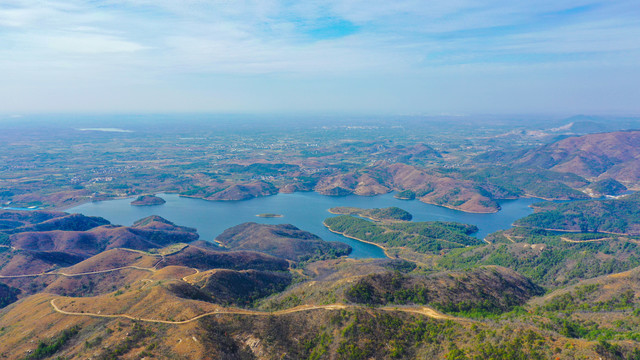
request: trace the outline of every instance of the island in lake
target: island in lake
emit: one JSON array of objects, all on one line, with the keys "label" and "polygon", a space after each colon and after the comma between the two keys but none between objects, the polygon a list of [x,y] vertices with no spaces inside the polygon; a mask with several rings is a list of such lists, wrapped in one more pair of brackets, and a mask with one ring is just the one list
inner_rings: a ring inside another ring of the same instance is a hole
[{"label": "island in lake", "polygon": [[416,198],[416,194],[414,191],[410,190],[402,190],[404,191],[400,191],[395,194],[394,197],[401,200],[413,200]]},{"label": "island in lake", "polygon": [[266,218],[280,218],[284,217],[284,215],[272,213],[261,213],[256,215],[257,217]]},{"label": "island in lake", "polygon": [[135,200],[131,202],[131,205],[136,206],[144,206],[161,205],[167,202],[163,199],[157,196],[153,195],[141,195]]},{"label": "island in lake", "polygon": [[400,208],[396,207],[365,209],[354,207],[334,207],[329,209],[329,213],[340,215],[355,215],[377,221],[409,221],[412,219],[412,215],[408,212]]}]

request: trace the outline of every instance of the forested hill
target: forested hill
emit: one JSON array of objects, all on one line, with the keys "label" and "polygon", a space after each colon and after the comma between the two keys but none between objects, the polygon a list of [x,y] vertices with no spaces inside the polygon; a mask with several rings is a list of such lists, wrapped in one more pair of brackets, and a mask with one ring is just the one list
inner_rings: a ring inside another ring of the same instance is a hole
[{"label": "forested hill", "polygon": [[364,209],[353,207],[335,207],[328,210],[333,214],[348,215],[355,215],[371,219],[375,221],[409,221],[412,219],[412,215],[408,212],[398,207],[376,208],[372,209]]},{"label": "forested hill", "polygon": [[577,202],[557,203],[547,202],[536,204],[537,212],[515,222],[515,225],[537,228],[587,232],[603,232],[621,234],[640,235],[640,193],[635,193],[619,199],[581,201]]},{"label": "forested hill", "polygon": [[377,244],[386,247],[407,247],[419,253],[437,253],[455,248],[481,244],[482,241],[469,235],[478,230],[476,226],[450,222],[407,222],[386,224],[382,223],[374,223],[370,221],[352,216],[345,215],[326,219],[324,223],[331,230],[352,237]]}]

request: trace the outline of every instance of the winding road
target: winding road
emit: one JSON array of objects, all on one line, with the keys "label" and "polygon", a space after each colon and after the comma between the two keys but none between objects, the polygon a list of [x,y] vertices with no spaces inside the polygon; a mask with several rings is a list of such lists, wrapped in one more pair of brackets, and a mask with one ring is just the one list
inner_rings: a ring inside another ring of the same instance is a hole
[{"label": "winding road", "polygon": [[[0,279],[4,279],[21,278],[30,277],[47,276],[56,275],[68,277],[72,277],[96,274],[105,273],[127,269],[133,269],[152,272],[158,271],[157,267],[161,262],[165,261],[165,255],[153,254],[139,250],[124,248],[116,248],[113,250],[123,250],[143,254],[149,256],[160,257],[160,259],[155,263],[153,267],[149,268],[132,265],[109,269],[86,272],[70,274],[62,272],[56,271],[45,272],[33,274],[5,275],[0,275]],[[197,274],[199,270],[193,267]],[[7,246],[0,245],[0,247],[9,247]],[[181,249],[175,253],[182,251]],[[12,249],[16,248],[11,247]]]},{"label": "winding road", "polygon": [[[55,312],[65,315],[72,316],[80,316],[104,318],[124,318],[136,321],[177,325],[190,323],[208,316],[224,314],[232,314],[257,316],[284,315],[299,312],[315,310],[338,310],[350,308],[364,308],[360,306],[340,304],[316,305],[302,305],[288,309],[270,312],[232,308],[223,308],[202,314],[187,320],[177,321],[143,318],[125,314],[105,314],[82,312],[71,312],[60,309],[55,301],[57,299],[51,299],[50,304]],[[61,271],[32,274],[8,275],[0,275],[0,279],[6,279],[45,276],[57,276],[74,277],[113,272],[128,269],[132,269],[154,273],[158,271],[157,266],[165,259],[164,255],[153,254],[133,249],[120,248],[120,250],[124,250],[143,254],[151,256],[156,256],[160,257],[159,261],[151,268],[143,267],[132,265],[109,269],[69,274]],[[422,307],[381,307],[376,309],[384,311],[397,311],[422,315],[441,320],[470,321],[469,319],[458,318],[441,313],[429,307],[424,306]],[[188,282],[188,278],[201,273],[197,268],[192,268],[196,273],[182,277],[183,281]],[[150,282],[153,280],[147,279],[142,280]]]},{"label": "winding road", "polygon": [[[340,310],[350,308],[363,308],[359,306],[340,304],[318,305],[303,305],[288,309],[270,312],[257,311],[253,310],[246,310],[234,308],[224,308],[202,314],[187,320],[179,321],[175,321],[152,319],[137,317],[126,314],[104,314],[81,312],[71,312],[60,309],[55,302],[56,299],[51,299],[50,304],[55,311],[61,314],[73,316],[98,317],[101,318],[124,318],[136,321],[177,325],[186,324],[193,322],[208,316],[227,314],[259,316],[277,316],[306,311],[317,310]],[[468,319],[459,318],[440,313],[431,308],[423,306],[418,308],[396,307],[386,307],[376,308],[380,310],[394,312],[396,311],[424,315],[438,320],[473,321]]]},{"label": "winding road", "polygon": [[62,272],[47,272],[35,274],[13,275],[0,275],[0,279],[22,278],[27,277],[32,277],[45,276],[56,275],[68,277],[73,277],[104,273],[105,273],[127,269],[133,269],[152,272],[158,271],[154,268],[148,268],[136,266],[125,266],[121,267],[110,269],[78,273],[73,274],[69,274]]},{"label": "winding road", "polygon": [[614,240],[614,239],[610,237],[606,238],[593,239],[583,240],[576,240],[570,239],[566,237],[560,237],[561,240],[565,242],[574,243],[583,243],[596,242],[609,241]]}]

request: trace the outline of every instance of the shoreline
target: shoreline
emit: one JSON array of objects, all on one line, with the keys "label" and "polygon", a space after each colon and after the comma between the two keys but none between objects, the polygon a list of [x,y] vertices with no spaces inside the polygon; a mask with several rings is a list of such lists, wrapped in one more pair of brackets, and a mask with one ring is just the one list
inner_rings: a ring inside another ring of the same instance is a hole
[{"label": "shoreline", "polygon": [[391,257],[388,253],[388,249],[383,246],[379,244],[361,239],[333,230],[323,221],[323,225],[330,231],[333,233],[335,233],[345,237],[351,239],[375,246],[381,249],[387,258],[394,259],[394,257]]},{"label": "shoreline", "polygon": [[[224,202],[245,201],[268,196],[275,196],[279,194],[289,194],[301,192],[312,192],[322,196],[335,197],[330,195],[325,195],[316,191],[309,191],[279,192],[272,195],[257,196],[244,199],[234,200],[227,199],[223,200],[212,200],[192,195],[183,195],[178,192],[166,191],[159,190],[155,193],[162,194],[175,194],[181,197],[193,199],[198,199],[213,202]],[[47,211],[64,211],[70,208],[76,207],[90,202],[94,202],[114,200],[119,200],[136,197],[140,195],[130,195],[126,196],[111,197],[101,200],[96,200],[89,198],[83,199],[70,204],[64,204],[48,208],[36,209]],[[472,214],[494,214],[503,210],[499,203],[499,209],[493,211],[479,211],[465,210],[449,205],[445,205],[433,203],[420,198],[408,199],[399,198],[394,195],[394,199],[404,201],[411,201],[416,200],[426,204]],[[523,196],[514,198],[496,199],[492,199],[498,202],[505,200],[534,199],[538,199],[542,201],[573,201],[590,200],[588,199],[568,199],[564,200],[544,198],[529,194],[524,194]],[[350,195],[364,196],[354,193]],[[330,213],[338,215],[344,215],[335,213],[329,211]],[[374,197],[385,194],[372,195]],[[532,203],[530,207],[534,208]],[[376,221],[375,219],[370,219]]]},{"label": "shoreline", "polygon": [[373,245],[383,250],[383,252],[388,259],[398,259],[413,263],[419,266],[424,266],[429,267],[429,265],[425,263],[415,260],[409,259],[399,255],[393,257],[388,254],[388,249],[383,246],[379,244],[368,241],[351,236],[345,234],[337,231],[333,230],[323,221],[323,225],[330,231],[333,233],[338,234],[347,238],[362,242],[368,244]]},{"label": "shoreline", "polygon": [[[257,196],[245,199],[231,200],[232,199],[214,200],[209,199],[192,195],[184,195],[177,192],[163,192],[161,191],[156,194],[174,194],[184,198],[196,199],[213,202],[225,202],[246,201],[258,198],[272,196],[276,196],[279,194],[289,194],[301,192],[312,192],[322,196],[335,197],[330,195],[325,195],[316,191],[296,191],[291,193],[279,192],[273,195]],[[107,201],[112,200],[119,200],[141,196],[138,194],[123,196],[111,197],[101,200],[85,199],[69,204],[62,205],[40,210],[62,211],[91,202]],[[494,211],[477,211],[465,210],[448,205],[442,205],[416,198],[416,200],[426,204],[446,208],[464,213],[479,214],[492,214],[503,210],[500,208]],[[352,195],[369,197],[373,197],[386,194],[381,194],[370,196],[360,195],[353,193]],[[405,201],[412,201],[396,198],[395,195],[393,199]],[[496,199],[497,201],[504,200],[511,200],[509,199]],[[336,215],[344,215],[340,214],[329,212]],[[525,196],[521,198],[527,198],[530,196]],[[377,220],[369,218],[375,221]]]},{"label": "shoreline", "polygon": [[[84,199],[80,201],[76,202],[72,204],[68,204],[60,206],[56,206],[52,208],[48,209],[39,209],[41,210],[60,211],[64,211],[68,209],[83,205],[88,203],[115,200],[120,200],[136,198],[141,195],[129,195],[125,196],[112,197],[100,200],[88,199]],[[176,192],[160,192],[155,195],[173,195],[175,194],[180,195]],[[144,205],[133,205],[136,206],[146,206]]]},{"label": "shoreline", "polygon": [[107,199],[101,200],[85,199],[81,201],[71,204],[59,206],[56,206],[50,209],[43,209],[41,210],[60,211],[64,211],[68,209],[83,205],[88,203],[104,201],[115,200],[122,200],[124,199],[137,197],[139,195],[130,195],[132,196],[112,197]]}]

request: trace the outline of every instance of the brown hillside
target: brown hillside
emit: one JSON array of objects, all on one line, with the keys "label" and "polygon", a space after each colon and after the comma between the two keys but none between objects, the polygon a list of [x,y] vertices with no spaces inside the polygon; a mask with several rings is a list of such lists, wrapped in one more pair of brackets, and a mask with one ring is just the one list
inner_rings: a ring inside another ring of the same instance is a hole
[{"label": "brown hillside", "polygon": [[[103,252],[70,267],[57,270],[56,272],[72,275],[82,274],[78,276],[59,276],[42,291],[67,296],[92,296],[114,291],[126,285],[142,279],[152,277],[155,273],[146,269],[152,269],[162,259],[158,256],[152,256],[122,249],[111,249]],[[193,273],[193,269],[187,268],[182,276]],[[37,281],[41,279],[33,279]]]},{"label": "brown hillside", "polygon": [[59,276],[45,287],[42,291],[43,292],[65,296],[70,296],[83,297],[100,295],[110,293],[135,282],[149,277],[154,273],[133,268],[126,268],[119,270],[102,273],[88,274],[80,276],[69,277],[65,276]]},{"label": "brown hillside", "polygon": [[128,289],[120,289],[119,291],[95,297],[73,298],[60,298],[56,302],[60,309],[71,312],[84,312],[100,314],[129,314],[134,317],[172,321],[182,321],[191,319],[201,314],[220,309],[217,305],[205,301],[188,299],[196,293],[188,294],[191,286],[179,280],[165,280],[161,282],[153,282],[139,281],[130,285]]},{"label": "brown hillside", "polygon": [[[63,281],[55,275],[28,277],[24,275],[35,275],[78,264],[77,268],[62,269],[57,271],[66,271],[70,274],[97,271],[125,266],[151,267],[161,259],[133,252],[119,251],[100,253],[105,250],[120,248],[143,250],[162,248],[166,245],[196,240],[198,236],[194,229],[179,227],[159,217],[150,217],[130,228],[118,226],[104,225],[85,231],[68,231],[56,230],[36,232],[24,232],[12,234],[8,239],[11,247],[4,247],[0,255],[0,274],[4,283],[22,289],[26,295],[39,291],[55,282],[56,287],[74,293],[88,291],[86,285],[107,279],[107,275],[91,275],[88,279]],[[13,212],[6,216],[26,222],[45,220],[35,224],[39,225],[51,220],[64,220],[55,223],[61,226],[68,226],[70,219],[87,219],[73,215],[33,211],[35,212]],[[121,284],[129,280],[111,282],[102,281],[97,288],[99,292],[111,288],[113,284]],[[77,264],[95,255],[98,255],[86,262]],[[73,289],[77,285],[80,290]]]},{"label": "brown hillside", "polygon": [[197,281],[192,283],[213,298],[213,302],[224,304],[250,305],[253,301],[271,294],[282,290],[291,283],[291,274],[287,272],[272,272],[253,270],[242,270],[242,271],[223,269],[217,269],[205,273],[197,274]]},{"label": "brown hillside", "polygon": [[18,249],[47,252],[58,251],[88,257],[96,254],[106,249],[119,248],[127,248],[141,250],[153,248],[160,248],[173,243],[182,242],[190,242],[198,239],[197,233],[183,231],[161,230],[142,228],[132,228],[109,225],[105,225],[86,231],[64,231],[58,230],[38,232],[27,232],[14,234],[9,237],[12,246]]},{"label": "brown hillside", "polygon": [[48,252],[21,250],[16,250],[3,253],[0,259],[0,274],[5,276],[12,275],[37,274],[48,271],[56,267],[64,267],[72,265],[81,261],[85,258],[79,255],[62,252]]},{"label": "brown hillside", "polygon": [[139,252],[122,249],[111,249],[100,253],[70,267],[64,269],[65,273],[73,274],[80,273],[105,270],[128,266],[137,266],[147,268],[152,268],[161,260],[161,256],[155,256],[144,254]]},{"label": "brown hillside", "polygon": [[431,204],[449,207],[464,211],[472,212],[487,213],[499,211],[499,205],[493,200],[481,194],[477,188],[477,184],[471,181],[460,180],[426,173],[412,166],[398,163],[387,166],[388,171],[392,177],[393,185],[397,190],[411,190],[415,192],[420,201]]},{"label": "brown hillside", "polygon": [[[597,177],[618,165],[628,169],[637,168],[637,164],[640,160],[640,131],[621,131],[623,132],[600,133],[568,138],[530,151],[524,154],[516,163],[521,165],[538,167],[563,172],[569,172],[589,178]],[[627,183],[637,177],[635,173],[625,179],[614,170],[608,176]]]},{"label": "brown hillside", "polygon": [[171,265],[159,269],[151,274],[147,275],[148,279],[154,280],[158,280],[183,279],[183,280],[188,279],[195,274],[200,273],[197,269],[185,266],[177,266]]},{"label": "brown hillside", "polygon": [[179,226],[168,220],[161,217],[157,215],[152,215],[139,220],[133,223],[132,227],[135,228],[155,230],[177,231],[188,232],[197,232],[197,230],[189,227]]},{"label": "brown hillside", "polygon": [[384,162],[357,172],[337,175],[321,178],[313,190],[323,195],[340,196],[352,194],[369,196],[388,193],[392,190],[410,190],[416,193],[417,198],[426,203],[453,208],[464,211],[486,213],[499,211],[499,206],[495,201],[481,194],[477,184],[472,181],[451,178],[435,173],[428,173],[413,166],[400,163],[389,164]]},{"label": "brown hillside", "polygon": [[542,306],[561,300],[564,304],[560,306],[573,302],[578,305],[585,304],[595,305],[590,309],[594,312],[611,312],[624,310],[623,297],[630,293],[630,300],[640,304],[640,268],[635,268],[624,272],[598,277],[581,281],[576,284],[560,289],[554,291],[542,297],[533,298],[530,302],[531,305]]},{"label": "brown hillside", "polygon": [[54,230],[43,232],[25,232],[12,235],[9,239],[12,246],[18,249],[25,250],[47,252],[61,252],[72,253],[80,256],[87,257],[96,254],[105,248],[107,244],[107,239],[103,237],[99,237],[92,233],[81,231],[68,231]]},{"label": "brown hillside", "polygon": [[324,195],[333,196],[342,196],[352,194],[358,183],[357,177],[353,174],[342,174],[337,176],[326,177],[322,178],[315,187],[314,190],[319,193]]},{"label": "brown hillside", "polygon": [[493,266],[488,266],[460,272],[442,272],[427,276],[404,275],[390,272],[366,276],[345,292],[347,300],[358,303],[375,304],[410,304],[414,303],[423,304],[430,304],[446,311],[463,311],[480,310],[490,312],[498,312],[507,311],[517,305],[521,305],[534,296],[544,293],[543,289],[536,285],[530,280],[512,270],[503,267]]},{"label": "brown hillside", "polygon": [[326,242],[314,234],[301,230],[291,224],[279,225],[267,225],[250,222],[235,226],[226,230],[216,238],[216,241],[233,250],[249,250],[258,251],[296,261],[304,260],[314,256],[325,257],[334,257],[347,254],[352,250],[348,245],[336,242]]},{"label": "brown hillside", "polygon": [[[63,267],[70,264],[60,261],[65,254],[61,253],[31,252],[19,251],[1,271],[2,275],[38,274],[48,271],[70,275],[68,276],[54,274],[30,277],[2,278],[0,281],[22,290],[22,296],[41,291],[64,295],[82,296],[95,295],[111,291],[137,280],[151,275],[151,271],[144,271],[145,268],[151,268],[162,259],[158,256],[151,256],[132,251],[120,249],[114,249],[103,252],[80,262],[78,257],[68,262],[77,264],[67,267]],[[32,255],[53,257],[53,253],[59,258],[42,260]],[[138,267],[141,269],[123,268],[130,266]],[[187,273],[194,272],[190,269]]]},{"label": "brown hillside", "polygon": [[[305,359],[318,352],[325,355],[320,358],[340,359],[346,351],[358,354],[365,352],[369,358],[386,359],[444,358],[450,356],[452,348],[461,348],[470,356],[481,359],[486,353],[487,345],[508,347],[515,350],[519,358],[559,359],[598,358],[594,348],[596,342],[567,338],[549,330],[539,331],[531,324],[509,321],[508,326],[496,321],[477,322],[433,319],[422,314],[402,312],[410,308],[371,308],[353,307],[343,310],[308,310],[276,313],[271,316],[262,316],[249,312],[225,315],[225,311],[237,311],[205,302],[183,298],[179,282],[168,282],[163,285],[140,282],[132,284],[126,291],[90,298],[63,298],[46,294],[39,294],[22,300],[0,311],[0,355],[8,359],[20,359],[42,341],[50,343],[64,331],[77,326],[79,330],[73,333],[53,357],[106,359],[110,358],[207,359]],[[211,312],[209,316],[183,324],[166,324],[147,321],[155,319],[183,319]],[[52,299],[58,308],[71,314],[58,314],[51,305]],[[116,313],[132,317],[107,317]],[[622,343],[628,350],[631,345]],[[535,353],[535,357],[526,356]]]},{"label": "brown hillside", "polygon": [[485,266],[466,271],[457,271],[439,272],[427,275],[410,273],[406,274],[397,269],[406,271],[407,262],[396,260],[344,260],[340,259],[309,264],[304,273],[310,277],[310,281],[293,286],[281,293],[266,300],[262,306],[267,309],[275,309],[302,304],[320,304],[331,300],[346,303],[353,303],[371,305],[402,305],[415,304],[435,306],[446,311],[473,311],[502,312],[523,304],[532,297],[542,294],[543,290],[527,278],[509,269],[496,266]]},{"label": "brown hillside", "polygon": [[[553,292],[545,296],[533,299],[529,303],[530,309],[540,316],[547,316],[553,319],[553,315],[561,314],[561,320],[551,321],[548,327],[559,332],[573,336],[579,332],[596,331],[600,329],[610,329],[619,333],[638,334],[638,313],[640,313],[640,267],[624,272],[582,281],[574,285]],[[601,351],[603,358],[614,359],[617,351]],[[629,341],[628,344],[637,350],[638,346],[637,341]],[[636,355],[621,358],[633,359]]]},{"label": "brown hillside", "polygon": [[622,183],[637,187],[640,182],[640,161],[634,160],[630,160],[625,162],[617,164],[611,167],[605,172],[598,177],[601,179],[613,178]]},{"label": "brown hillside", "polygon": [[219,251],[192,246],[188,246],[187,248],[175,254],[166,257],[158,266],[166,266],[173,265],[194,267],[202,270],[206,270],[219,268],[223,268],[239,270],[250,269],[273,271],[286,271],[290,265],[286,260],[266,254],[250,251]]},{"label": "brown hillside", "polygon": [[10,230],[8,233],[28,232],[57,230],[72,231],[86,231],[99,226],[110,224],[110,222],[102,218],[98,217],[87,216],[80,214],[65,214],[65,215],[57,217],[33,224],[30,224]]},{"label": "brown hillside", "polygon": [[272,184],[262,181],[256,181],[251,183],[239,184],[235,184],[221,191],[215,193],[204,198],[207,200],[244,200],[262,196],[275,195],[279,191]]},{"label": "brown hillside", "polygon": [[39,223],[56,218],[66,216],[67,214],[63,212],[43,211],[29,211],[7,210],[0,210],[0,230],[6,230]]},{"label": "brown hillside", "polygon": [[390,192],[391,190],[390,188],[380,183],[378,179],[370,174],[366,173],[359,177],[357,184],[354,190],[355,194],[363,196],[370,196],[384,194]]},{"label": "brown hillside", "polygon": [[160,197],[153,195],[141,195],[133,201],[131,203],[132,206],[147,206],[160,205],[166,203],[166,201]]},{"label": "brown hillside", "polygon": [[425,144],[415,144],[417,145],[405,147],[401,145],[397,145],[388,150],[384,153],[390,156],[396,156],[398,161],[404,161],[417,159],[418,160],[424,160],[438,158],[436,159],[441,159],[442,155],[430,146]]}]

